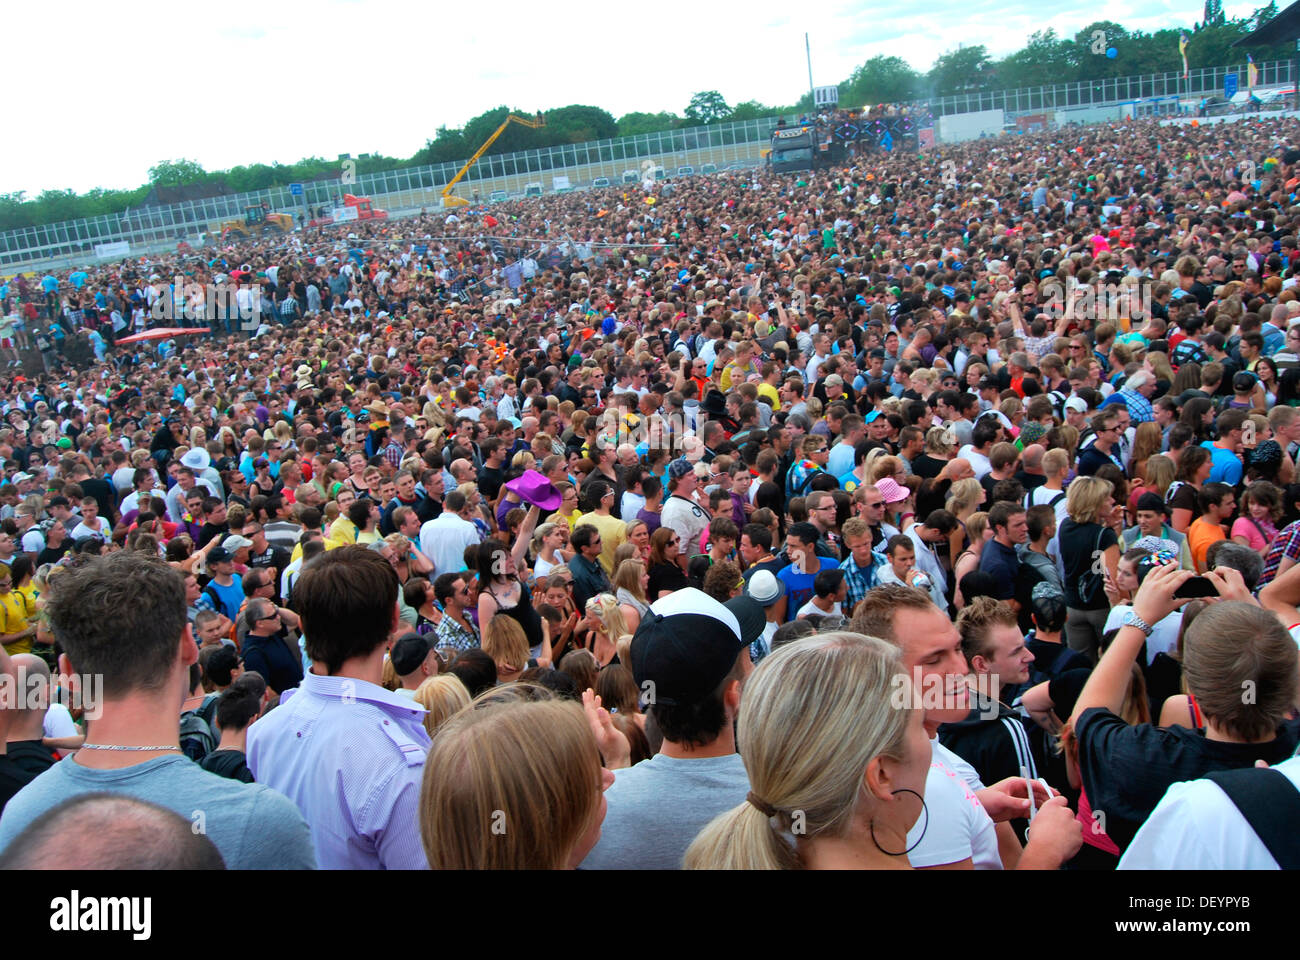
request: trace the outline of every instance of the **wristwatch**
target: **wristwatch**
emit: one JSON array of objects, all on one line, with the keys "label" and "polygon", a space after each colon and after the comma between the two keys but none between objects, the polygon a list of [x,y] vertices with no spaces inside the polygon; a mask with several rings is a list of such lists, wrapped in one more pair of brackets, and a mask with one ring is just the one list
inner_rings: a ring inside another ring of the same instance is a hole
[{"label": "wristwatch", "polygon": [[1130,610],[1122,619],[1121,626],[1132,626],[1138,628],[1148,638],[1152,635],[1154,628],[1141,618],[1134,612]]}]

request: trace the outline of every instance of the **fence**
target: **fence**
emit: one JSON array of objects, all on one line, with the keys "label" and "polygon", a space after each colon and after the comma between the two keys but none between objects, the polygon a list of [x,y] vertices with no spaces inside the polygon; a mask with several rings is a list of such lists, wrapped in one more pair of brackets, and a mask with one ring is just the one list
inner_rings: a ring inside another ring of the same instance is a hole
[{"label": "fence", "polygon": [[[1246,90],[1247,64],[1232,67],[1210,67],[1191,70],[1186,79],[1178,72],[1065,83],[1047,86],[967,93],[919,101],[917,105],[928,106],[936,116],[1002,108],[1008,114],[1034,113],[1038,111],[1108,105],[1147,98],[1173,96],[1198,98],[1216,93],[1223,94],[1225,75],[1236,73],[1240,90]],[[1294,83],[1293,62],[1288,60],[1255,64],[1258,71],[1257,86],[1269,86]]]},{"label": "fence", "polygon": [[[210,232],[224,220],[242,218],[247,207],[265,204],[271,209],[309,216],[321,207],[333,207],[344,193],[370,196],[379,208],[406,209],[437,205],[442,188],[458,173],[462,163],[446,163],[356,175],[354,182],[343,183],[343,178],[304,183],[304,197],[291,196],[287,187],[131,210],[114,215],[28,227],[0,233],[0,265],[12,270],[59,263],[84,263],[93,259],[94,245],[126,241],[134,254],[172,248],[177,241]],[[578,185],[603,176],[617,183],[626,169],[641,172],[646,161],[671,167],[754,160],[767,144],[779,118],[766,118],[485,156],[462,179],[454,191],[467,199],[477,188],[483,198],[493,189],[520,193],[528,182],[540,182],[548,189],[544,175],[565,174]],[[1001,108],[1011,117],[1043,111],[1108,105],[1152,97],[1197,97],[1222,91],[1224,75],[1236,72],[1243,90],[1247,73],[1245,65],[1192,70],[1187,78],[1171,73],[946,96],[912,105],[939,115]],[[1293,66],[1289,60],[1257,64],[1260,86],[1294,83]]]},{"label": "fence", "polygon": [[[379,207],[435,206],[444,186],[460,171],[460,162],[359,174],[346,183],[340,178],[304,183],[304,196],[292,196],[287,187],[130,210],[119,214],[0,232],[0,264],[12,267],[22,263],[92,255],[94,245],[125,241],[135,250],[192,238],[229,219],[242,218],[247,207],[265,204],[272,210],[313,215],[319,207],[335,207],[343,193],[370,196]],[[751,159],[768,143],[779,118],[770,118],[661,132],[482,157],[458,184],[454,192],[467,198],[477,187],[522,191],[524,185],[554,174],[581,175],[586,182],[602,175],[616,181],[626,169],[641,172],[646,161],[667,166],[717,164]]]}]

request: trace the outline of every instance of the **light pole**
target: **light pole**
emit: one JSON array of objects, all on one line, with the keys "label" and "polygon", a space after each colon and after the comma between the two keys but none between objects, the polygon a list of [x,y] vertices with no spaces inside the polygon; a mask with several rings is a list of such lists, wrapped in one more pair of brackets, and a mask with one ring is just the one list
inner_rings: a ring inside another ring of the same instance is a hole
[{"label": "light pole", "polygon": [[806,55],[808,71],[810,96],[810,115],[816,112],[815,94],[814,90],[811,63],[809,34],[805,32],[805,37]]}]

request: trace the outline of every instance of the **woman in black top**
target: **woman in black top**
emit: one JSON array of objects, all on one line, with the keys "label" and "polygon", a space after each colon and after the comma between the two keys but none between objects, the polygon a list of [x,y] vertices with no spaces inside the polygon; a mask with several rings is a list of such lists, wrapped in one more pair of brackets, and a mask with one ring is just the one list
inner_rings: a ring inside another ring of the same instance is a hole
[{"label": "woman in black top", "polygon": [[939,475],[945,466],[954,456],[957,448],[955,436],[945,427],[930,427],[925,436],[925,448],[923,453],[912,460],[911,465],[913,474],[924,479],[933,479]]},{"label": "woman in black top", "polygon": [[1118,537],[1114,529],[1104,524],[1114,508],[1113,487],[1109,481],[1095,477],[1078,477],[1069,485],[1067,499],[1068,517],[1059,525],[1058,538],[1064,570],[1064,587],[1068,612],[1065,633],[1069,647],[1095,660],[1109,610],[1099,559],[1113,579],[1116,574],[1119,557]]},{"label": "woman in black top", "polygon": [[523,630],[533,658],[550,660],[550,643],[544,623],[532,604],[531,594],[527,586],[518,578],[517,567],[522,561],[539,517],[539,508],[533,504],[529,510],[521,527],[513,549],[507,550],[504,544],[494,539],[485,540],[479,547],[477,564],[479,587],[478,610],[480,632],[494,616],[502,614],[518,622]]},{"label": "woman in black top", "polygon": [[681,547],[679,535],[670,528],[661,527],[651,536],[649,578],[646,593],[651,604],[665,594],[689,586],[688,582],[678,563]]}]

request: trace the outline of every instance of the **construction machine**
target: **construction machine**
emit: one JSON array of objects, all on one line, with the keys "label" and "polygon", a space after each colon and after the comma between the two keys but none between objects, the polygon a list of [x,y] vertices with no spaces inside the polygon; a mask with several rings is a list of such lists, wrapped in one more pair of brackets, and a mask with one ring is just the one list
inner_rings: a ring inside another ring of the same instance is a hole
[{"label": "construction machine", "polygon": [[289,233],[293,231],[293,217],[287,214],[269,212],[264,206],[254,205],[245,208],[245,218],[225,221],[220,224],[220,233],[223,238],[235,235],[247,238],[255,234],[263,236],[270,234]]},{"label": "construction machine", "polygon": [[510,114],[465,164],[451,181],[446,184],[441,193],[441,202],[443,207],[458,207],[470,205],[470,201],[453,194],[453,188],[501,135],[512,122],[531,128],[541,128],[545,126],[544,116],[539,112],[534,119],[513,114]]}]

